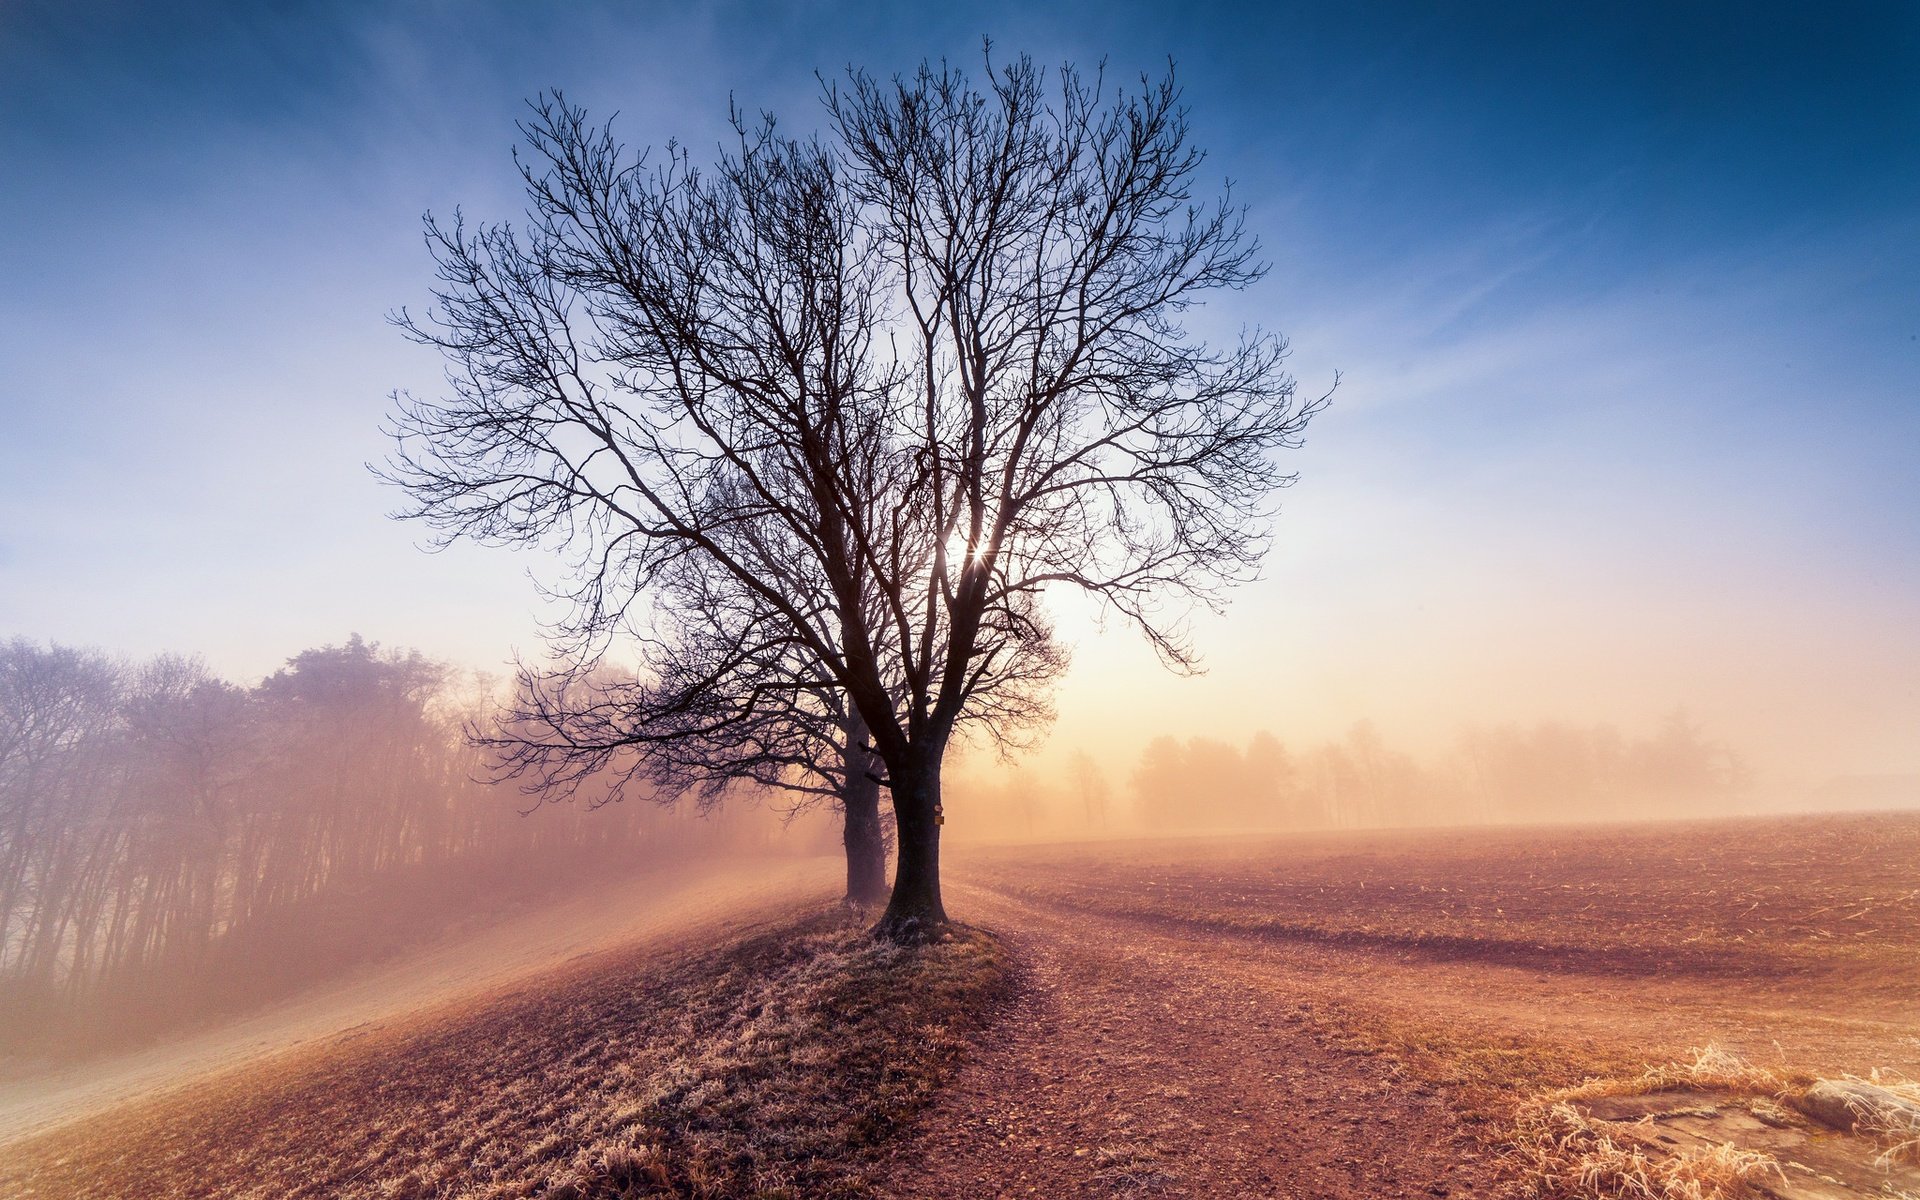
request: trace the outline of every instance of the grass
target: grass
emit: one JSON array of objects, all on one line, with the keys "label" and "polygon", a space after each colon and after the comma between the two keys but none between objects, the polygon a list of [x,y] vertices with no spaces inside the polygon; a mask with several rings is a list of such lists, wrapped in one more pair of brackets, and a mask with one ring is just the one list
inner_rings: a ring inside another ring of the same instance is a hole
[{"label": "grass", "polygon": [[[1885,1158],[1889,1161],[1920,1164],[1920,1118],[1910,1111],[1903,1115],[1882,1111],[1862,1114],[1865,1132],[1886,1144]],[[1920,1111],[1920,1081],[1896,1077],[1876,1071],[1865,1081],[1892,1092]]]},{"label": "grass", "polygon": [[[1776,1127],[1791,1119],[1789,1110],[1820,1081],[1808,1074],[1760,1067],[1711,1045],[1695,1051],[1692,1060],[1651,1066],[1635,1077],[1600,1077],[1536,1096],[1519,1106],[1512,1122],[1506,1161],[1527,1195],[1555,1200],[1735,1200],[1755,1195],[1757,1183],[1786,1179],[1780,1162],[1765,1151],[1726,1142],[1679,1148],[1660,1139],[1653,1123],[1600,1119],[1588,1112],[1580,1102],[1667,1092],[1712,1096],[1717,1103],[1735,1103]],[[1854,1132],[1880,1151],[1870,1166],[1920,1161],[1920,1123],[1896,1113],[1890,1116],[1862,1107]],[[1920,1106],[1920,1084],[1876,1075],[1869,1082],[1910,1103]]]},{"label": "grass", "polygon": [[593,960],[563,977],[407,1032],[370,1036],[289,1063],[265,1086],[254,1076],[211,1084],[16,1145],[0,1170],[0,1193],[24,1197],[336,1197],[591,1200],[642,1197],[863,1197],[885,1146],[925,1105],[1007,989],[1003,950],[988,934],[965,929],[926,947],[903,948],[877,941],[834,914],[820,914],[721,946],[675,958]]},{"label": "grass", "polygon": [[1650,1066],[1637,1076],[1628,1078],[1594,1078],[1560,1093],[1565,1099],[1587,1099],[1682,1090],[1714,1091],[1736,1096],[1763,1097],[1782,1095],[1813,1082],[1810,1076],[1791,1074],[1755,1065],[1714,1045],[1694,1049],[1691,1060]]},{"label": "grass", "polygon": [[1513,1160],[1525,1185],[1534,1196],[1623,1200],[1735,1200],[1752,1194],[1751,1184],[1780,1173],[1778,1163],[1768,1154],[1725,1144],[1674,1152],[1661,1146],[1635,1126],[1593,1121],[1565,1099],[1525,1107],[1515,1122]]},{"label": "grass", "polygon": [[1533,1098],[1517,1107],[1509,1134],[1508,1163],[1527,1191],[1536,1197],[1601,1198],[1628,1200],[1730,1200],[1752,1194],[1752,1184],[1780,1172],[1771,1155],[1727,1144],[1675,1150],[1658,1142],[1649,1127],[1592,1119],[1576,1101],[1679,1090],[1717,1092],[1764,1101],[1787,1086],[1778,1075],[1711,1046],[1696,1051],[1691,1062],[1655,1065],[1632,1077],[1598,1077]]}]

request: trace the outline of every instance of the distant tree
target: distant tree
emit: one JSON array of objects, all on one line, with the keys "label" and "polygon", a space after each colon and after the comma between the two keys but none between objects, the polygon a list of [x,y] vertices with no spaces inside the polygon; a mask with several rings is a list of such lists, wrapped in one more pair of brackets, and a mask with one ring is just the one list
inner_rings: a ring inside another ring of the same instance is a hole
[{"label": "distant tree", "polygon": [[1293,762],[1278,740],[1262,732],[1251,739],[1245,752],[1219,739],[1196,737],[1180,743],[1169,737],[1156,738],[1146,749],[1131,781],[1143,819],[1154,826],[1204,829],[1259,828],[1307,823],[1295,809],[1300,794]]},{"label": "distant tree", "polygon": [[1261,730],[1250,741],[1244,755],[1248,784],[1248,804],[1252,824],[1258,825],[1299,827],[1308,823],[1297,809],[1298,791],[1295,766],[1291,756],[1279,740],[1269,733]]},{"label": "distant tree", "polygon": [[1469,793],[1481,817],[1502,820],[1536,820],[1559,813],[1599,815],[1609,803],[1619,801],[1622,743],[1618,732],[1609,727],[1586,728],[1557,722],[1542,722],[1528,728],[1515,725],[1469,728],[1460,737],[1460,751],[1466,770]]},{"label": "distant tree", "polygon": [[1033,837],[1048,806],[1044,787],[1026,771],[1017,769],[1011,772],[1005,783],[1005,790],[1011,811],[1020,824],[1021,832],[1029,838]]},{"label": "distant tree", "polygon": [[1631,745],[1624,769],[1654,812],[1669,811],[1676,801],[1698,811],[1712,811],[1727,806],[1748,784],[1751,775],[1744,761],[1726,745],[1708,738],[1704,726],[1682,707],[1668,714],[1654,735]]},{"label": "distant tree", "polygon": [[1086,824],[1091,828],[1103,825],[1106,820],[1110,789],[1106,776],[1092,756],[1084,751],[1078,751],[1073,755],[1070,766],[1074,789],[1081,803]]},{"label": "distant tree", "polygon": [[591,806],[640,797],[666,803],[690,795],[704,810],[747,786],[777,796],[791,813],[827,801],[841,811],[847,903],[863,907],[886,899],[886,840],[879,803],[884,767],[871,753],[864,724],[830,685],[800,690],[790,684],[759,691],[718,669],[728,656],[708,657],[705,670],[688,670],[683,644],[678,659],[664,666],[655,658],[643,677],[615,671],[596,661],[521,668],[514,696],[504,711],[470,727],[470,738],[491,751],[494,778],[517,780],[524,791],[546,800],[575,797],[584,786],[591,790]]},{"label": "distant tree", "polygon": [[52,1028],[81,1011],[140,1020],[191,1002],[198,984],[220,981],[222,995],[257,994],[286,973],[313,969],[313,947],[288,930],[324,941],[326,929],[288,924],[319,910],[325,898],[379,887],[420,869],[472,858],[526,860],[530,852],[549,851],[569,865],[597,844],[632,854],[682,852],[714,839],[636,820],[522,821],[512,800],[473,782],[474,751],[460,738],[445,667],[414,653],[387,651],[356,637],[344,644],[305,651],[252,690],[221,680],[198,658],[171,654],[132,664],[92,651],[14,641],[0,643],[0,1056],[49,1039]]},{"label": "distant tree", "polygon": [[1204,737],[1189,738],[1185,746],[1189,823],[1198,827],[1221,829],[1243,824],[1244,804],[1247,782],[1244,762],[1238,749],[1226,741]]},{"label": "distant tree", "polygon": [[1628,737],[1612,725],[1576,726],[1559,722],[1470,728],[1461,734],[1458,757],[1464,785],[1482,819],[1521,821],[1546,819],[1665,815],[1680,811],[1707,812],[1726,808],[1750,779],[1743,760],[1727,746],[1706,736],[1704,728],[1683,710],[1675,710],[1650,736]]},{"label": "distant tree", "polygon": [[1178,740],[1168,735],[1159,735],[1149,742],[1129,780],[1141,822],[1151,828],[1169,828],[1191,823],[1184,804],[1191,785],[1185,749]]},{"label": "distant tree", "polygon": [[52,980],[87,904],[84,897],[102,862],[111,861],[122,830],[115,819],[116,779],[123,770],[120,706],[127,684],[126,666],[98,653],[13,639],[0,645],[0,964],[41,984]]},{"label": "distant tree", "polygon": [[946,921],[939,880],[942,760],[965,725],[1005,726],[1004,705],[1028,705],[1063,663],[1039,600],[1050,585],[1083,589],[1139,628],[1171,667],[1195,665],[1175,601],[1221,602],[1224,587],[1253,575],[1265,547],[1269,492],[1286,481],[1271,452],[1295,444],[1318,403],[1296,404],[1280,338],[1254,333],[1219,351],[1187,333],[1183,314],[1211,293],[1245,287],[1262,273],[1236,207],[1194,199],[1199,165],[1171,77],[1119,97],[1065,68],[1050,99],[1041,72],[1023,57],[976,86],[951,67],[883,83],[860,71],[826,93],[830,140],[792,142],[761,126],[705,176],[679,151],[648,170],[576,109],[545,101],[529,124],[531,230],[428,226],[442,281],[433,315],[406,326],[451,361],[449,397],[401,400],[391,472],[444,537],[569,545],[578,557],[573,596],[582,628],[603,629],[608,613],[659,616],[661,583],[679,562],[695,559],[754,600],[805,672],[818,669],[867,726],[890,787],[901,847],[883,932],[903,940],[929,935]]}]

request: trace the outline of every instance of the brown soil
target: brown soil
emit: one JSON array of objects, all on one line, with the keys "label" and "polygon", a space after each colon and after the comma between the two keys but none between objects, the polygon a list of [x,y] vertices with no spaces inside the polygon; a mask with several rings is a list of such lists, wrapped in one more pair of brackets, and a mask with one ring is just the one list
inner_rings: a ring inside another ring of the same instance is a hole
[{"label": "brown soil", "polygon": [[1439,1090],[1408,1077],[1403,1064],[1343,1039],[1327,1025],[1317,989],[1305,992],[1234,962],[1233,946],[1199,945],[1077,914],[1062,916],[968,887],[957,898],[1012,947],[1024,988],[1002,1031],[948,1087],[920,1139],[904,1148],[881,1190],[901,1197],[1096,1196],[1162,1192],[1188,1196],[1390,1197],[1468,1194],[1479,1170],[1476,1147]]},{"label": "brown soil", "polygon": [[[1883,1067],[1920,1075],[1920,904],[1920,819],[1888,818],[1440,835],[1437,846],[1394,835],[986,851],[961,856],[951,907],[1002,935],[1025,986],[1013,1017],[957,1077],[919,1138],[901,1147],[885,1185],[899,1197],[1179,1195],[1205,1196],[1374,1197],[1498,1194],[1515,1186],[1501,1158],[1508,1119],[1521,1099],[1593,1074],[1628,1074],[1710,1043],[1764,1062],[1831,1075]],[[1874,916],[1874,937],[1835,937],[1863,913]],[[1369,907],[1361,884],[1402,892]]]}]

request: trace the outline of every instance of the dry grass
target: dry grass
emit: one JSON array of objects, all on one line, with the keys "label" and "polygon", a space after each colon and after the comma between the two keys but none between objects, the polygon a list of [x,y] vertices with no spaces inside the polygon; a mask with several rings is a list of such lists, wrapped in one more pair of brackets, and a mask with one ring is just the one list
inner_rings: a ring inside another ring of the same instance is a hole
[{"label": "dry grass", "polygon": [[1650,1066],[1638,1076],[1625,1078],[1595,1078],[1556,1094],[1562,1099],[1573,1100],[1685,1090],[1711,1091],[1750,1097],[1777,1097],[1812,1081],[1810,1076],[1792,1075],[1755,1065],[1712,1044],[1693,1050],[1691,1060]]},{"label": "dry grass", "polygon": [[24,1197],[338,1197],[593,1200],[638,1197],[856,1197],[870,1194],[868,1171],[885,1142],[922,1108],[1006,988],[1002,951],[988,935],[963,930],[947,941],[911,950],[880,943],[832,915],[822,916],[679,959],[597,961],[525,991],[403,1034],[379,1035],[291,1062],[263,1086],[255,1076],[207,1086],[17,1145],[0,1171],[0,1194]]},{"label": "dry grass", "polygon": [[1634,1125],[1594,1122],[1567,1100],[1554,1100],[1525,1107],[1515,1121],[1513,1160],[1523,1181],[1538,1197],[1620,1200],[1731,1200],[1752,1195],[1751,1183],[1779,1172],[1778,1163],[1769,1155],[1724,1144],[1676,1152],[1655,1142],[1652,1134]]},{"label": "dry grass", "polygon": [[1781,1170],[1771,1155],[1725,1144],[1677,1151],[1658,1142],[1650,1126],[1594,1120],[1575,1101],[1683,1090],[1769,1098],[1787,1086],[1779,1076],[1711,1045],[1694,1051],[1691,1061],[1650,1066],[1638,1076],[1594,1078],[1573,1087],[1559,1089],[1520,1105],[1512,1124],[1507,1161],[1527,1190],[1537,1197],[1619,1200],[1734,1200],[1754,1194],[1750,1185]]},{"label": "dry grass", "polygon": [[[1780,1163],[1769,1153],[1728,1143],[1680,1148],[1660,1139],[1653,1123],[1595,1119],[1579,1102],[1671,1092],[1733,1100],[1775,1126],[1790,1119],[1789,1106],[1819,1080],[1805,1073],[1764,1068],[1711,1045],[1694,1050],[1692,1060],[1649,1067],[1638,1076],[1597,1078],[1535,1097],[1519,1106],[1511,1128],[1508,1162],[1529,1195],[1556,1200],[1736,1200],[1756,1194],[1753,1185],[1768,1178],[1785,1179]],[[1854,1110],[1859,1121],[1852,1132],[1880,1148],[1874,1166],[1920,1161],[1920,1119],[1861,1106]],[[1875,1073],[1867,1082],[1920,1106],[1920,1084]]]},{"label": "dry grass", "polygon": [[1137,1141],[1094,1147],[1092,1154],[1095,1166],[1095,1176],[1115,1195],[1159,1194],[1175,1187],[1180,1178],[1168,1169],[1159,1153],[1149,1145]]},{"label": "dry grass", "polygon": [[1883,1161],[1920,1164],[1920,1081],[1909,1080],[1887,1072],[1875,1071],[1864,1081],[1887,1090],[1914,1107],[1902,1115],[1883,1110],[1856,1110],[1856,1116],[1861,1119],[1859,1131],[1880,1141],[1886,1147],[1882,1156]]},{"label": "dry grass", "polygon": [[[1807,1072],[1761,1067],[1713,1045],[1694,1050],[1692,1061],[1648,1067],[1641,1076],[1625,1079],[1598,1078],[1556,1094],[1564,1099],[1573,1100],[1683,1090],[1713,1092],[1746,1099],[1750,1108],[1770,1114],[1780,1114],[1819,1080]],[[1874,1070],[1866,1078],[1843,1074],[1839,1081],[1863,1083],[1885,1090],[1915,1107],[1904,1112],[1861,1104],[1851,1105],[1857,1122],[1852,1132],[1881,1144],[1883,1161],[1920,1163],[1920,1084],[1891,1072]]]}]

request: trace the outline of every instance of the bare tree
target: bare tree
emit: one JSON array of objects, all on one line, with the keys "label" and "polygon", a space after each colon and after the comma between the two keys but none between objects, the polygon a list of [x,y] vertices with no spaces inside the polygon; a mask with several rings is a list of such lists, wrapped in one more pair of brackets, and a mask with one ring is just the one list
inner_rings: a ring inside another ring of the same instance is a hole
[{"label": "bare tree", "polygon": [[680,636],[644,640],[640,674],[616,671],[596,655],[520,668],[512,701],[494,719],[469,726],[469,738],[492,752],[495,780],[517,779],[525,793],[549,800],[574,798],[587,786],[593,806],[639,796],[668,801],[691,795],[702,808],[712,807],[744,784],[778,797],[791,813],[828,801],[842,811],[848,904],[863,907],[886,899],[886,843],[880,811],[881,767],[868,750],[864,724],[819,673],[774,652],[752,623],[727,631],[720,621],[741,611],[687,607],[662,617]]},{"label": "bare tree", "polygon": [[1082,803],[1085,822],[1090,829],[1105,824],[1110,789],[1106,776],[1092,756],[1084,751],[1078,751],[1071,757],[1070,770],[1076,791]]},{"label": "bare tree", "polygon": [[889,765],[901,833],[900,872],[886,922],[897,931],[944,920],[938,876],[939,770],[949,737],[971,700],[974,663],[994,656],[996,614],[1037,612],[1040,591],[1053,584],[1087,591],[1143,631],[1170,666],[1191,670],[1196,659],[1170,601],[1220,602],[1223,587],[1253,575],[1264,550],[1268,494],[1286,480],[1270,452],[1295,443],[1319,402],[1296,405],[1282,339],[1251,332],[1229,351],[1216,351],[1184,331],[1181,315],[1210,292],[1245,287],[1262,273],[1239,212],[1226,201],[1196,205],[1192,189],[1200,165],[1171,76],[1119,97],[1065,68],[1051,100],[1041,71],[1023,57],[976,87],[950,67],[883,84],[860,72],[827,96],[838,139],[898,297],[896,332],[908,383],[884,396],[913,471],[901,477],[906,509],[932,529],[936,556],[928,573],[910,580],[876,563],[877,591],[897,601],[906,704],[890,729],[875,715],[876,740]]},{"label": "bare tree", "polygon": [[[842,811],[848,904],[864,907],[887,899],[887,836],[880,809],[885,765],[873,752],[865,721],[803,639],[792,637],[782,614],[701,559],[679,560],[655,581],[658,604],[648,625],[627,630],[641,665],[638,674],[611,669],[599,652],[577,653],[557,663],[521,667],[513,700],[498,721],[470,730],[471,739],[494,752],[498,780],[517,779],[526,793],[548,799],[571,798],[589,781],[600,803],[639,795],[668,802],[689,795],[708,808],[747,783],[795,811],[830,801]],[[971,714],[984,736],[1011,751],[1052,718],[1046,695],[1062,661],[1049,642],[1039,640],[1011,648],[1022,669],[1002,671]],[[863,620],[878,623],[885,613],[869,604]]]},{"label": "bare tree", "polygon": [[1262,273],[1238,208],[1193,198],[1199,166],[1172,77],[1120,96],[1066,67],[1053,87],[1023,58],[975,85],[949,67],[883,83],[859,71],[825,93],[831,136],[801,143],[742,126],[740,145],[705,176],[677,149],[651,168],[559,99],[540,102],[528,126],[529,229],[428,225],[441,281],[432,313],[405,326],[449,359],[449,395],[432,401],[400,396],[392,476],[442,537],[566,545],[576,557],[569,632],[589,643],[623,624],[665,621],[683,562],[736,588],[779,655],[788,695],[820,682],[866,725],[890,787],[901,845],[883,932],[903,940],[929,935],[946,921],[939,884],[940,772],[949,742],[969,724],[1016,729],[1063,661],[1040,601],[1050,586],[1082,589],[1141,630],[1174,669],[1195,667],[1181,614],[1255,573],[1266,544],[1270,492],[1287,481],[1272,452],[1295,444],[1320,402],[1296,403],[1282,339],[1253,331],[1221,350],[1187,332],[1182,315],[1211,293],[1245,287]]}]

